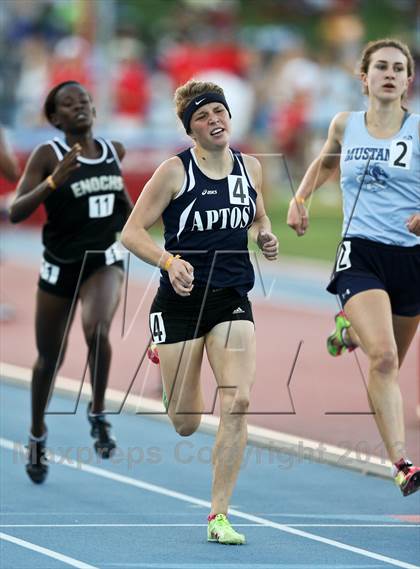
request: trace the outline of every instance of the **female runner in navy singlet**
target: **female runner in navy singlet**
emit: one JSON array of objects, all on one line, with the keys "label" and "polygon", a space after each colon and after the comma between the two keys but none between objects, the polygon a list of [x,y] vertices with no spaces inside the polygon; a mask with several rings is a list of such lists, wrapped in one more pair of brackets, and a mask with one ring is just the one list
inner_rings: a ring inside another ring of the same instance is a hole
[{"label": "female runner in navy singlet", "polygon": [[360,345],[369,360],[368,395],[376,423],[391,462],[395,481],[405,497],[420,488],[420,468],[413,465],[407,456],[401,391],[398,382],[398,373],[417,330],[420,316],[420,116],[406,111],[404,99],[414,75],[414,62],[407,46],[395,39],[384,39],[369,43],[363,52],[360,69],[361,79],[368,102],[368,112],[341,112],[332,121],[326,142],[319,157],[311,164],[290,204],[287,223],[301,236],[308,229],[308,212],[303,202],[340,166],[344,208],[343,239],[336,262],[334,276],[328,288],[329,292],[337,294],[344,309],[335,316],[336,328],[327,341],[328,352],[335,357]]},{"label": "female runner in navy singlet", "polygon": [[15,223],[26,219],[41,203],[45,206],[47,220],[43,228],[44,251],[38,286],[36,308],[36,342],[38,354],[32,373],[32,420],[28,449],[27,473],[34,483],[42,483],[47,475],[46,443],[47,429],[44,418],[54,379],[62,363],[77,300],[81,302],[81,315],[84,335],[89,351],[89,364],[92,386],[92,400],[89,406],[88,418],[97,453],[107,459],[115,448],[116,444],[104,415],[104,401],[111,359],[111,347],[109,341],[109,329],[119,301],[123,275],[123,255],[116,242],[132,207],[122,179],[120,164],[125,152],[121,143],[94,137],[92,131],[95,111],[90,94],[77,82],[69,81],[55,86],[47,96],[44,107],[46,117],[52,125],[63,132],[64,139],[55,138],[36,148],[31,155],[17,189],[17,195],[10,208],[10,220]]},{"label": "female runner in navy singlet", "polygon": [[[276,260],[278,251],[278,240],[271,232],[271,223],[265,212],[261,190],[261,166],[256,158],[242,154],[229,147],[231,124],[230,111],[222,89],[215,84],[191,80],[176,90],[175,99],[177,113],[194,146],[163,162],[146,185],[123,231],[122,243],[142,260],[161,268],[160,285],[150,311],[150,327],[154,343],[158,345],[166,408],[176,431],[182,436],[192,435],[199,426],[204,409],[200,381],[200,372],[205,349],[217,383],[221,416],[213,453],[212,507],[208,520],[208,540],[228,544],[243,544],[246,538],[234,530],[227,519],[228,507],[239,470],[247,437],[247,413],[251,389],[255,379],[256,354],[255,333],[251,306],[247,294],[254,284],[254,274],[248,251],[248,231],[255,240],[267,259]],[[151,237],[147,231],[162,216],[164,222],[165,245],[163,250]]]}]

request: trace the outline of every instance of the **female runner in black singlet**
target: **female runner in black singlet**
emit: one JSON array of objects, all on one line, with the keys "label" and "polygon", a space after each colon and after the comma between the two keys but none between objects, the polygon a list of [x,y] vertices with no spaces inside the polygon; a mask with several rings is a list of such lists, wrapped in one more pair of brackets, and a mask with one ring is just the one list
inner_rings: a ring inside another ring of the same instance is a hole
[{"label": "female runner in black singlet", "polygon": [[[124,245],[141,259],[162,269],[160,286],[150,311],[150,327],[154,343],[158,345],[166,408],[176,431],[183,436],[191,435],[199,426],[204,409],[200,381],[200,372],[205,349],[215,377],[220,398],[220,422],[213,452],[213,467],[212,506],[208,521],[207,540],[221,543],[243,544],[246,537],[234,530],[226,516],[247,440],[247,414],[251,390],[256,374],[256,356],[255,333],[251,305],[246,294],[254,285],[254,274],[248,251],[248,232],[269,261],[277,259],[278,243],[263,204],[261,165],[255,157],[243,155],[229,147],[231,125],[229,108],[222,89],[214,84],[192,80],[177,89],[175,96],[177,112],[194,146],[162,163],[146,185],[123,231],[122,240]],[[148,230],[162,214],[165,230],[165,249],[154,242]]]},{"label": "female runner in black singlet", "polygon": [[78,300],[80,300],[83,331],[89,351],[89,364],[93,394],[88,416],[96,451],[104,458],[108,458],[116,446],[104,414],[104,401],[111,359],[109,332],[112,320],[119,302],[123,273],[122,253],[116,241],[131,208],[131,202],[125,190],[120,166],[125,150],[121,143],[94,137],[92,131],[95,111],[90,94],[77,82],[69,81],[55,86],[46,98],[44,109],[47,120],[64,134],[64,139],[55,138],[36,148],[31,155],[17,189],[17,195],[10,209],[10,220],[15,223],[24,220],[42,203],[46,209],[47,220],[43,228],[44,252],[38,285],[36,311],[36,342],[38,354],[32,373],[32,421],[28,445],[29,454],[26,470],[33,482],[42,483],[47,475],[46,444],[47,431],[44,416],[54,379],[63,361],[69,332]]}]

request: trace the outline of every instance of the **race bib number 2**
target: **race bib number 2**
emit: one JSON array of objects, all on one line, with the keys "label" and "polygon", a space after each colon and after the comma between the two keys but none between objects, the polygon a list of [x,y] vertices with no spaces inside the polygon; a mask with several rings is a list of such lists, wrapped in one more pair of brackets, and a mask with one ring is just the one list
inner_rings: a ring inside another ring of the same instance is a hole
[{"label": "race bib number 2", "polygon": [[351,267],[350,255],[351,251],[351,241],[343,241],[340,248],[339,252],[337,256],[336,268],[336,272],[342,271],[347,269]]},{"label": "race bib number 2", "polygon": [[412,144],[412,140],[402,139],[392,141],[390,148],[390,152],[389,165],[392,168],[397,168],[410,169],[410,165],[411,161],[413,145]]}]

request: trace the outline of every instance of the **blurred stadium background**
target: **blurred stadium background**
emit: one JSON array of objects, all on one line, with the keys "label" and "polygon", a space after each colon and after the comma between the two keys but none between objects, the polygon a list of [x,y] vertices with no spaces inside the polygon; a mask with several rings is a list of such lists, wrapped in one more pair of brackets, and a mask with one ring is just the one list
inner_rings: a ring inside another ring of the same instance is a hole
[{"label": "blurred stadium background", "polygon": [[[413,51],[418,69],[420,49],[418,39],[419,3],[415,0],[209,0],[2,0],[0,7],[0,121],[7,129],[9,140],[23,165],[30,151],[39,143],[56,134],[45,122],[41,111],[45,95],[55,83],[73,78],[87,85],[94,97],[98,115],[96,132],[123,141],[128,150],[124,168],[127,185],[134,199],[157,164],[188,142],[175,116],[172,103],[174,89],[190,77],[211,79],[224,87],[234,115],[234,146],[260,155],[264,168],[266,197],[275,228],[282,241],[282,254],[303,255],[332,260],[340,232],[340,197],[335,183],[330,191],[321,191],[312,206],[313,218],[311,239],[307,239],[304,246],[284,224],[286,205],[291,195],[290,181],[285,168],[285,159],[294,186],[325,136],[329,122],[337,111],[363,109],[364,102],[356,72],[358,55],[364,42],[383,36],[395,36],[407,42]],[[411,93],[411,110],[419,110],[418,79]],[[1,180],[1,194],[8,194],[14,187]],[[30,223],[39,222],[43,214],[40,210],[31,218]]]}]

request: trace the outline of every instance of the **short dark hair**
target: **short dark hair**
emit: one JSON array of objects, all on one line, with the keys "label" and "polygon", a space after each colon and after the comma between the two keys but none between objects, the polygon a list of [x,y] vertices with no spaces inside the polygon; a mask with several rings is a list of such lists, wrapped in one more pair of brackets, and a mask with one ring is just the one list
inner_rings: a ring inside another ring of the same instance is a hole
[{"label": "short dark hair", "polygon": [[218,85],[211,82],[205,82],[192,79],[177,88],[174,95],[174,99],[176,108],[176,112],[181,121],[185,110],[189,104],[194,98],[207,92],[219,94],[224,97],[224,90]]},{"label": "short dark hair", "polygon": [[64,87],[71,85],[75,85],[79,86],[83,88],[83,86],[78,82],[73,80],[69,80],[61,83],[53,87],[48,94],[45,101],[44,106],[44,112],[45,116],[50,124],[53,124],[51,119],[56,110],[56,96],[59,91]]}]

